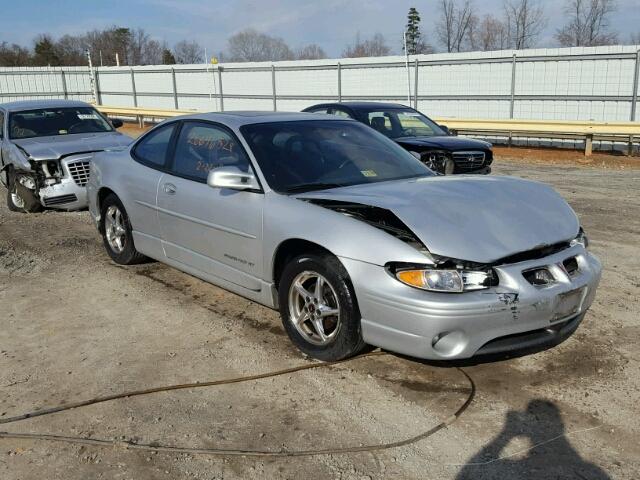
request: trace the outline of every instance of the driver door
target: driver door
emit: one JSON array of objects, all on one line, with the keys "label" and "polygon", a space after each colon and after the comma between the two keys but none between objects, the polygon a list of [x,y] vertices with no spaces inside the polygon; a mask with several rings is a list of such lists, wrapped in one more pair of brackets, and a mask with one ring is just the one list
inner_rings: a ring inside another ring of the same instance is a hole
[{"label": "driver door", "polygon": [[261,290],[262,263],[262,221],[264,197],[262,191],[241,191],[224,188],[213,188],[207,185],[207,176],[211,169],[224,166],[234,166],[247,173],[252,168],[246,153],[233,133],[221,125],[198,121],[184,121],[176,142],[175,152],[168,172],[160,179],[157,202],[163,244],[167,257],[177,262],[253,291]]}]

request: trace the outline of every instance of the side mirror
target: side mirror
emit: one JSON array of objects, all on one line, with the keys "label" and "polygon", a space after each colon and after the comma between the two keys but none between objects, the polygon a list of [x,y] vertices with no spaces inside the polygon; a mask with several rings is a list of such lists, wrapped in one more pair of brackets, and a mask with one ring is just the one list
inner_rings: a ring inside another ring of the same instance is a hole
[{"label": "side mirror", "polygon": [[119,119],[112,119],[111,122],[112,126],[117,129],[123,126],[123,121]]},{"label": "side mirror", "polygon": [[238,190],[256,190],[260,188],[260,186],[255,176],[251,173],[244,172],[236,167],[231,166],[227,167],[221,167],[212,169],[208,174],[207,181],[207,185],[213,188],[224,188]]},{"label": "side mirror", "polygon": [[449,128],[445,125],[443,125],[439,124],[439,127],[448,135],[452,135],[452,133]]},{"label": "side mirror", "polygon": [[420,153],[419,152],[411,151],[410,152],[416,159],[421,160],[422,158]]}]

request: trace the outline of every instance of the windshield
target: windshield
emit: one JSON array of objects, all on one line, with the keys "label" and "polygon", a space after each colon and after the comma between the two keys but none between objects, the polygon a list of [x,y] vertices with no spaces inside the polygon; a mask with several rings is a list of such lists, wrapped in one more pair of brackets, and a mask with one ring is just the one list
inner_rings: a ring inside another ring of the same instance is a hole
[{"label": "windshield", "polygon": [[81,133],[109,132],[114,130],[104,117],[91,107],[65,107],[63,108],[50,108],[29,110],[11,113],[9,121],[9,133],[11,139],[20,139],[47,136],[54,136]]},{"label": "windshield", "polygon": [[388,137],[393,139],[403,137],[430,136],[443,136],[447,135],[437,124],[417,111],[410,109],[386,109],[382,110],[373,110],[366,113],[366,119],[371,127]]},{"label": "windshield", "polygon": [[433,175],[431,171],[412,155],[396,144],[361,124],[350,120],[311,120],[313,121],[279,122],[247,125],[240,128],[252,150],[267,181],[273,190],[284,193],[289,193]]}]

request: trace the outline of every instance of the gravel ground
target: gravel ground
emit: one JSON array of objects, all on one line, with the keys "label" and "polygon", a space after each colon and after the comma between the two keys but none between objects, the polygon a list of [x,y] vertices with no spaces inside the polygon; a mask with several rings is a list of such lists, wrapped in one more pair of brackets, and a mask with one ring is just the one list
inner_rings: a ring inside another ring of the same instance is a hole
[{"label": "gravel ground", "polygon": [[[477,385],[477,398],[458,421],[436,435],[411,446],[370,453],[275,459],[174,454],[19,440],[0,439],[0,479],[326,478],[357,479],[407,478],[480,479],[528,478],[631,479],[640,477],[640,422],[637,403],[640,398],[640,273],[640,224],[639,169],[614,170],[499,160],[496,174],[511,174],[551,183],[567,198],[578,213],[606,269],[596,301],[576,335],[557,348],[527,357],[464,367]],[[91,397],[152,386],[208,380],[262,372],[308,363],[289,343],[276,313],[156,262],[125,269],[111,262],[86,212],[48,212],[26,216],[9,212],[2,202],[0,216],[0,418]],[[449,365],[432,365],[390,355],[363,359],[328,369],[311,370],[245,384],[181,391],[119,400],[0,427],[5,431],[50,433],[180,446],[284,450],[353,446],[399,440],[425,431],[450,415],[464,400],[470,388],[461,373]]]}]

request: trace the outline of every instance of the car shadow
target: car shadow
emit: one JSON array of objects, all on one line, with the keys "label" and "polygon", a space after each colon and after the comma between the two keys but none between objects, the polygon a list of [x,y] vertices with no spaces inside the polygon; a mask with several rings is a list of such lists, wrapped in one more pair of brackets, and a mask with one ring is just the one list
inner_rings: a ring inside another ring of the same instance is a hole
[{"label": "car shadow", "polygon": [[[570,478],[596,480],[610,480],[609,475],[599,467],[583,459],[573,447],[567,438],[564,424],[558,407],[552,402],[540,399],[533,399],[524,411],[509,411],[506,415],[506,420],[502,429],[495,438],[483,447],[465,463],[455,480],[471,480],[519,478],[531,480]],[[530,444],[521,449],[507,448],[510,442],[517,438],[527,438]]]}]

